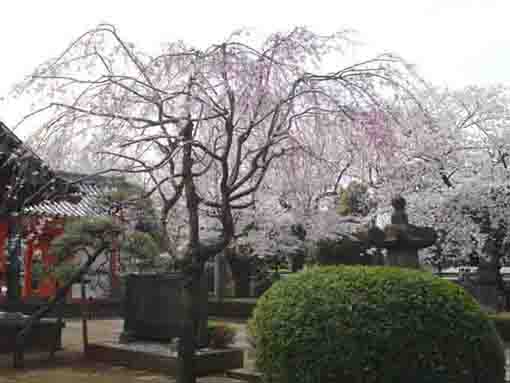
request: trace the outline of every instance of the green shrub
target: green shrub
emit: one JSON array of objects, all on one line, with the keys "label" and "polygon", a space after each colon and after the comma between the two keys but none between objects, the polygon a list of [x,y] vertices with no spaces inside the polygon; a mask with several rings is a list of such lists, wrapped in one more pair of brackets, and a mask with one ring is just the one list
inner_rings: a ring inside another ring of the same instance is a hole
[{"label": "green shrub", "polygon": [[489,315],[489,318],[493,321],[496,328],[501,338],[506,342],[510,342],[510,313],[506,312],[505,313],[493,314]]},{"label": "green shrub", "polygon": [[328,266],[313,268],[278,282],[259,299],[249,324],[249,329],[256,345],[256,364],[267,379],[277,377],[277,382],[313,383],[329,381],[342,382],[386,383],[403,382],[415,383],[504,382],[504,352],[502,343],[493,325],[472,297],[460,287],[425,272],[406,269],[371,266]]}]

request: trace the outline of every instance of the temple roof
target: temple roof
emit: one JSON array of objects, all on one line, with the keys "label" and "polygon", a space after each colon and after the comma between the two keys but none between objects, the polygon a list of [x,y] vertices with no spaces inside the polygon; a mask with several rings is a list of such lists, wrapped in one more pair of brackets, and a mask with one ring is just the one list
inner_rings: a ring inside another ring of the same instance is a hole
[{"label": "temple roof", "polygon": [[115,207],[112,202],[108,200],[112,192],[121,191],[128,191],[139,190],[138,186],[127,182],[123,176],[108,176],[92,174],[92,175],[59,171],[56,175],[72,185],[77,189],[78,200],[69,199],[63,200],[42,201],[26,208],[24,213],[32,215],[40,215],[56,217],[98,217],[111,215],[111,210]]},{"label": "temple roof", "polygon": [[19,214],[40,215],[57,217],[93,217],[109,215],[112,206],[106,202],[106,196],[113,191],[140,191],[139,187],[126,181],[123,176],[109,176],[94,174],[83,174],[79,173],[53,170],[48,167],[41,158],[20,140],[16,134],[0,121],[0,215]]},{"label": "temple roof", "polygon": [[46,200],[65,200],[71,198],[76,200],[77,188],[71,185],[60,177],[45,164],[42,159],[20,140],[16,134],[0,121],[0,215],[7,215],[21,212],[24,207],[31,204],[37,204]]},{"label": "temple roof", "polygon": [[109,215],[107,207],[100,202],[101,198],[109,190],[97,185],[83,184],[78,184],[79,194],[81,198],[79,202],[75,203],[63,200],[59,201],[43,201],[38,204],[29,207],[25,209],[25,213],[32,215],[57,216],[60,217],[92,217],[105,216]]}]

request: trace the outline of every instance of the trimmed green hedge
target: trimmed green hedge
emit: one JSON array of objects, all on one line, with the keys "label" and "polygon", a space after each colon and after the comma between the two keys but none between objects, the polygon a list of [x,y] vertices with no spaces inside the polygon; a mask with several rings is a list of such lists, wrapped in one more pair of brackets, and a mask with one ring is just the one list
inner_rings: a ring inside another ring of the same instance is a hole
[{"label": "trimmed green hedge", "polygon": [[355,266],[330,266],[312,268],[278,282],[259,299],[249,326],[256,348],[256,364],[266,378],[277,378],[277,382],[313,383],[330,381],[360,383],[392,383],[396,382],[425,383],[485,382],[496,383],[504,382],[504,352],[502,343],[492,323],[473,298],[460,287],[425,272],[399,268]]}]

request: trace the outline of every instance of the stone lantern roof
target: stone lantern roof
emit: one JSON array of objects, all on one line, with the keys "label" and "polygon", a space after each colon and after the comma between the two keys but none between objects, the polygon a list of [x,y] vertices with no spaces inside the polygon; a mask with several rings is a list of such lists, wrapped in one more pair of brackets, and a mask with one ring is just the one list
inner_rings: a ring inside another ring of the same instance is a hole
[{"label": "stone lantern roof", "polygon": [[381,231],[375,224],[358,231],[354,235],[357,241],[364,247],[373,247],[387,249],[388,253],[386,257],[385,264],[392,266],[419,268],[418,250],[433,245],[437,238],[437,234],[433,228],[416,226],[409,223],[406,211],[406,200],[401,196],[397,196],[392,199],[393,212],[391,216],[391,223],[386,225]]},{"label": "stone lantern roof", "polygon": [[398,196],[392,199],[392,205],[394,210],[391,219],[391,223],[384,228],[385,237],[383,246],[387,248],[397,248],[413,250],[418,250],[433,245],[437,238],[436,232],[432,228],[415,226],[409,223],[406,211],[406,201],[402,196]]}]

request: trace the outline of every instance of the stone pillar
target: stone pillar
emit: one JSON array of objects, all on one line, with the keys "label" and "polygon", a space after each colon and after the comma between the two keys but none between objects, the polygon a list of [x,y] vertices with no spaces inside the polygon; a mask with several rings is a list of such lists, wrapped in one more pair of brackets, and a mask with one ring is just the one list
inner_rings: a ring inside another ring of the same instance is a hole
[{"label": "stone pillar", "polygon": [[386,260],[386,265],[391,266],[411,268],[419,269],[420,267],[417,249],[408,249],[396,248],[388,250]]},{"label": "stone pillar", "polygon": [[136,339],[133,332],[135,317],[134,307],[131,303],[134,298],[132,295],[133,294],[132,283],[131,279],[135,278],[131,275],[127,275],[125,278],[125,288],[122,301],[123,330],[119,337],[119,343],[128,343],[133,341]]},{"label": "stone pillar", "polygon": [[480,304],[488,311],[496,311],[498,307],[498,298],[499,294],[497,282],[498,274],[498,266],[493,263],[485,262],[481,261],[478,270],[478,283],[476,287],[477,293],[476,294]]},{"label": "stone pillar", "polygon": [[252,275],[251,277],[250,275],[250,297],[256,297],[257,295],[257,277]]},{"label": "stone pillar", "polygon": [[202,276],[198,288],[199,291],[195,291],[195,297],[194,308],[195,312],[194,317],[196,319],[195,326],[195,334],[198,347],[206,347],[208,343],[208,325],[207,321],[208,315],[208,298],[209,294],[208,289],[208,283],[206,274],[202,272]]},{"label": "stone pillar", "polygon": [[226,287],[226,263],[224,255],[222,253],[215,255],[214,276],[214,291],[215,295],[218,300],[223,300],[225,295]]}]

